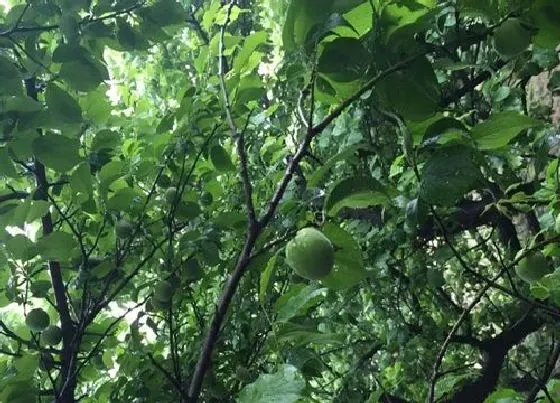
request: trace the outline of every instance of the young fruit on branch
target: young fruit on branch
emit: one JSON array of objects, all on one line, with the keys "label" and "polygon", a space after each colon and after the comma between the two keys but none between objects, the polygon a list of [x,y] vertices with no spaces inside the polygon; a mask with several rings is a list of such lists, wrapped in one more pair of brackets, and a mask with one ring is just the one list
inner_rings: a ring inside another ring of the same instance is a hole
[{"label": "young fruit on branch", "polygon": [[39,308],[34,308],[28,313],[25,319],[26,324],[32,331],[36,332],[40,332],[49,326],[50,320],[49,316],[43,309]]},{"label": "young fruit on branch", "polygon": [[495,47],[498,52],[499,53],[506,58],[508,58],[516,56],[525,50],[531,44],[531,34],[522,24],[517,18],[510,18],[498,27],[494,32],[493,38]]},{"label": "young fruit on branch", "polygon": [[60,343],[62,339],[62,331],[60,327],[55,325],[51,325],[45,328],[41,334],[41,343],[45,345],[56,345]]},{"label": "young fruit on branch", "polygon": [[299,230],[296,235],[286,246],[286,262],[298,275],[307,279],[314,280],[320,279],[328,275],[331,271],[334,265],[334,248],[330,241],[323,233],[316,229],[310,227]]},{"label": "young fruit on branch", "polygon": [[131,237],[133,235],[134,231],[134,225],[131,223],[125,220],[121,220],[116,223],[115,228],[115,232],[117,237],[121,239],[127,239]]}]

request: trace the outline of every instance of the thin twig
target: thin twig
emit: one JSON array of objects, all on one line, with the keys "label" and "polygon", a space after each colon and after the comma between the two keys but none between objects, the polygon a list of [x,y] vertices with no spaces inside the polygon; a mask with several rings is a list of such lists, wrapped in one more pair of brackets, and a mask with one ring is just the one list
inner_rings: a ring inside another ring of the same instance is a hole
[{"label": "thin twig", "polygon": [[231,14],[235,1],[233,1],[228,5],[226,20],[220,31],[219,58],[219,73],[220,85],[225,105],[225,110],[229,127],[231,131],[232,136],[235,140],[237,152],[239,160],[239,172],[245,195],[245,203],[246,203],[249,226],[253,226],[258,225],[252,197],[252,185],[249,175],[247,154],[245,144],[245,133],[249,123],[250,113],[243,131],[239,133],[232,114],[232,110],[225,82],[225,77],[223,57],[225,32],[230,20]]},{"label": "thin twig", "polygon": [[[491,282],[487,282],[478,293],[468,307],[465,309],[448,334],[434,362],[432,374],[430,380],[430,385],[427,403],[433,403],[435,399],[435,388],[438,378],[438,371],[446,351],[454,335],[475,306],[479,303],[482,298],[491,286]],[[503,270],[491,280],[495,281],[498,280],[504,273]]]}]

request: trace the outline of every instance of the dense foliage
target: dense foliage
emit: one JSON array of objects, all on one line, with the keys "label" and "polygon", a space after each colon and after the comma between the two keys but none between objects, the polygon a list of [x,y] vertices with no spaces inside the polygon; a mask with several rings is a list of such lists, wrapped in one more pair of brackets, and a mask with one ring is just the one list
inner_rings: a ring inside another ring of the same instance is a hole
[{"label": "dense foliage", "polygon": [[556,0],[56,0],[2,0],[0,8],[0,402],[7,402],[386,402],[509,402],[560,401],[560,259],[560,68],[560,2]]}]

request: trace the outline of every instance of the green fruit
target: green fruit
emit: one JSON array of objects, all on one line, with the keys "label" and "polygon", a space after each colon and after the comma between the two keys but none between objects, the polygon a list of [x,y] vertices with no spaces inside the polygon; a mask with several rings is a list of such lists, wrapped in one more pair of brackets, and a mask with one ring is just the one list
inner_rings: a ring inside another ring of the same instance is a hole
[{"label": "green fruit", "polygon": [[38,298],[42,298],[47,296],[49,291],[50,291],[51,286],[51,282],[47,280],[37,280],[32,283],[30,287],[30,290],[33,296]]},{"label": "green fruit", "polygon": [[528,283],[533,283],[539,280],[544,276],[552,272],[552,270],[549,265],[545,257],[542,253],[538,252],[534,254],[524,258],[519,261],[515,269],[516,273],[520,278]]},{"label": "green fruit", "polygon": [[187,281],[196,281],[202,278],[203,273],[199,263],[195,258],[190,259],[184,263],[184,275]]},{"label": "green fruit", "polygon": [[49,326],[50,320],[49,316],[42,308],[37,308],[30,310],[25,319],[26,324],[33,332],[40,332]]},{"label": "green fruit", "polygon": [[524,51],[531,44],[531,34],[521,23],[517,18],[510,18],[501,25],[495,30],[493,35],[495,48],[503,57],[513,57]]},{"label": "green fruit", "polygon": [[[173,285],[167,281],[160,281],[155,285],[154,290],[154,299],[161,302],[167,303],[171,301],[174,289]],[[154,301],[151,302],[154,304]]]},{"label": "green fruit", "polygon": [[203,206],[207,206],[211,205],[213,201],[213,197],[211,193],[207,192],[203,192],[205,193],[202,193],[200,198],[200,202]]},{"label": "green fruit", "polygon": [[312,280],[320,279],[328,275],[331,271],[334,265],[334,249],[328,238],[318,230],[310,227],[299,230],[294,238],[286,245],[286,263],[300,276]]},{"label": "green fruit", "polygon": [[45,353],[41,353],[41,357],[39,365],[40,368],[45,371],[49,371],[53,369],[54,367],[55,362],[53,357],[51,353],[43,352]]},{"label": "green fruit", "polygon": [[167,189],[164,196],[166,202],[170,204],[174,203],[176,198],[177,192],[176,188],[172,187],[171,187]]},{"label": "green fruit", "polygon": [[60,327],[55,325],[51,325],[45,328],[41,334],[41,343],[45,345],[56,345],[60,343],[62,339],[62,331]]},{"label": "green fruit", "polygon": [[134,232],[134,228],[133,224],[125,220],[121,220],[116,223],[115,230],[115,232],[118,238],[122,239],[126,239],[130,238],[133,234]]},{"label": "green fruit", "polygon": [[160,311],[169,309],[170,305],[170,302],[161,301],[156,298],[152,298],[149,300],[151,307],[151,311]]},{"label": "green fruit", "polygon": [[164,174],[162,174],[157,180],[156,182],[159,186],[164,187],[168,187],[171,185],[171,181],[170,177]]},{"label": "green fruit", "polygon": [[88,258],[87,264],[87,268],[94,268],[101,264],[103,261],[102,257],[92,256]]}]

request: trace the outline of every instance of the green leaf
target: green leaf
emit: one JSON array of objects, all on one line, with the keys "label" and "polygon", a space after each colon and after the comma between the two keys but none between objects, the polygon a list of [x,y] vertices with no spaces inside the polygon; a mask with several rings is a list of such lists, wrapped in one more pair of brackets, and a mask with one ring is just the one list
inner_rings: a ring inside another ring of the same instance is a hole
[{"label": "green leaf", "polygon": [[316,187],[323,182],[329,171],[331,169],[339,162],[348,160],[352,156],[356,153],[357,150],[362,147],[358,145],[354,145],[349,147],[332,157],[312,173],[307,182],[309,187]]},{"label": "green leaf", "polygon": [[376,180],[368,176],[359,176],[345,179],[337,183],[327,196],[325,202],[324,210],[328,215],[333,216],[337,214],[343,207],[350,207],[357,208],[389,203],[390,199],[383,186]]},{"label": "green leaf", "polygon": [[231,160],[229,153],[222,147],[218,145],[214,145],[211,149],[209,154],[210,160],[216,169],[220,172],[227,172],[235,170],[235,168]]},{"label": "green leaf", "polygon": [[306,384],[303,378],[294,366],[285,364],[280,366],[277,372],[269,374],[261,374],[256,381],[244,387],[238,395],[237,402],[242,403],[268,403],[272,402],[279,403],[296,403],[301,397]]},{"label": "green leaf", "polygon": [[376,85],[375,89],[381,101],[386,109],[395,110],[406,119],[417,121],[426,119],[435,113],[439,108],[440,95],[439,88],[436,76],[430,63],[426,58],[420,58],[410,64],[408,68],[395,72],[391,74]]},{"label": "green leaf", "polygon": [[161,120],[156,129],[156,134],[161,134],[166,132],[172,130],[175,122],[175,113],[170,113],[166,114],[162,120]]},{"label": "green leaf", "polygon": [[512,389],[508,389],[502,388],[504,389],[499,389],[495,391],[489,396],[484,401],[484,403],[510,403],[523,402],[524,400],[523,396],[519,394],[519,393]]},{"label": "green leaf", "polygon": [[239,212],[225,212],[215,217],[214,222],[219,226],[230,229],[242,229],[246,227],[247,221],[247,215]]},{"label": "green leaf", "polygon": [[542,48],[556,49],[560,41],[560,27],[558,23],[560,16],[560,4],[555,0],[535,0],[532,5],[532,10],[529,14],[532,20],[533,25],[539,30],[534,38],[534,43]]},{"label": "green leaf", "polygon": [[116,36],[119,44],[123,50],[127,51],[140,50],[146,50],[149,46],[147,40],[143,37],[141,33],[136,30],[123,19],[119,19],[117,23],[117,32]]},{"label": "green leaf", "polygon": [[8,239],[5,243],[6,250],[9,255],[14,259],[24,260],[25,261],[37,255],[37,251],[34,243],[30,239],[23,235],[19,234]]},{"label": "green leaf", "polygon": [[241,72],[253,54],[260,46],[266,42],[267,38],[267,33],[263,31],[258,31],[246,37],[242,47],[236,56],[232,65],[233,71],[237,71]]},{"label": "green leaf", "polygon": [[279,253],[275,253],[268,261],[264,270],[260,275],[259,288],[259,300],[264,304],[266,297],[272,286],[272,280],[277,270],[278,266],[277,262],[279,258]]},{"label": "green leaf", "polygon": [[288,52],[298,49],[305,45],[312,35],[313,30],[320,31],[320,27],[328,21],[328,17],[331,13],[333,0],[326,0],[322,1],[320,6],[313,0],[292,0],[288,9],[285,23],[284,23],[282,36],[284,48]]},{"label": "green leaf", "polygon": [[76,100],[65,91],[51,82],[47,87],[45,93],[45,99],[49,111],[55,120],[65,124],[80,123],[82,120],[82,111],[80,106]]},{"label": "green leaf", "polygon": [[314,285],[305,286],[301,284],[297,284],[292,286],[288,292],[280,297],[276,303],[275,308],[277,313],[276,322],[286,322],[295,316],[301,315],[305,313],[309,307],[323,299],[324,300],[326,288],[318,288]]},{"label": "green leaf", "polygon": [[278,342],[284,344],[291,344],[295,347],[304,346],[310,344],[318,345],[323,344],[331,345],[334,344],[342,344],[345,338],[345,334],[323,333],[310,326],[300,325],[289,322],[282,324],[276,335]]},{"label": "green leaf", "polygon": [[142,195],[136,189],[129,187],[124,187],[111,196],[107,202],[107,209],[111,211],[125,211],[134,210],[137,205],[138,207],[141,203],[141,199]]},{"label": "green leaf", "polygon": [[0,97],[0,113],[11,112],[36,112],[43,110],[42,104],[28,97],[24,96],[6,96],[4,97]]},{"label": "green leaf", "polygon": [[34,140],[32,146],[34,155],[46,166],[60,172],[66,172],[83,160],[79,155],[79,150],[80,144],[79,140],[68,138],[64,136],[51,133],[49,133]]},{"label": "green leaf", "polygon": [[329,275],[320,280],[323,285],[329,288],[338,290],[352,287],[374,273],[365,269],[361,249],[350,233],[344,230],[334,223],[326,223],[322,228],[322,232],[329,238],[335,249],[335,266]]},{"label": "green leaf", "polygon": [[90,170],[89,164],[81,163],[72,174],[70,178],[70,185],[74,193],[75,197],[78,197],[81,202],[85,201],[89,199],[93,192],[93,179]]},{"label": "green leaf", "polygon": [[462,146],[452,146],[439,149],[428,159],[422,173],[422,181],[420,187],[420,197],[427,203],[446,206],[452,206],[479,183],[481,176],[479,167],[474,160],[474,154],[470,148]]},{"label": "green leaf", "polygon": [[318,71],[326,75],[333,80],[342,82],[353,81],[361,78],[364,74],[369,63],[369,54],[359,40],[352,38],[347,38],[341,37],[325,44],[318,62]]},{"label": "green leaf", "polygon": [[182,24],[186,17],[186,13],[182,6],[174,0],[160,0],[151,5],[140,9],[139,13],[145,20],[162,27],[177,24]]},{"label": "green leaf", "polygon": [[80,256],[79,246],[73,235],[62,231],[56,231],[43,237],[37,241],[37,246],[38,252],[43,258],[51,260],[63,261]]},{"label": "green leaf", "polygon": [[99,86],[98,86],[96,90],[88,92],[85,96],[80,98],[80,102],[85,113],[86,118],[89,119],[98,124],[104,124],[111,116],[111,106],[105,93],[108,87],[104,84]]},{"label": "green leaf", "polygon": [[50,206],[50,202],[39,200],[30,200],[30,204],[25,221],[28,223],[30,223],[43,217],[48,211]]},{"label": "green leaf", "polygon": [[17,173],[15,167],[6,147],[0,147],[0,177],[4,176],[7,177],[15,177]]},{"label": "green leaf", "polygon": [[0,53],[0,78],[3,80],[18,80],[21,76],[20,72],[16,66],[12,61],[12,60]]},{"label": "green leaf", "polygon": [[523,130],[542,124],[537,120],[513,111],[507,111],[494,114],[486,121],[475,126],[472,130],[472,136],[476,141],[482,150],[489,150],[504,147]]},{"label": "green leaf", "polygon": [[105,65],[101,62],[90,57],[82,57],[84,58],[63,63],[59,73],[67,84],[76,90],[86,92],[96,89],[103,81],[109,79],[109,74]]}]

